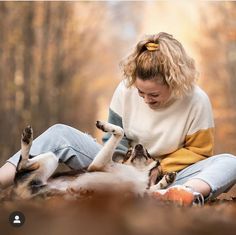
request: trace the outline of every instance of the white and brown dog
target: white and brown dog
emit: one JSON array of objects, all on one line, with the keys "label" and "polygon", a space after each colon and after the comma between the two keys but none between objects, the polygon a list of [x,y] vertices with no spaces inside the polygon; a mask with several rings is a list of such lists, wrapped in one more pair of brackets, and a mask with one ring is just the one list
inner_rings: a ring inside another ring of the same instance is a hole
[{"label": "white and brown dog", "polygon": [[45,196],[61,194],[64,195],[71,195],[74,197],[80,197],[95,192],[113,192],[122,193],[126,192],[142,196],[146,192],[152,192],[166,187],[172,183],[175,179],[176,173],[170,173],[163,175],[159,175],[157,183],[150,187],[150,176],[153,170],[160,167],[159,161],[152,158],[141,144],[136,145],[134,148],[130,149],[124,157],[121,162],[116,162],[111,159],[117,146],[124,135],[124,130],[120,127],[109,123],[98,121],[96,126],[105,132],[112,133],[109,139],[85,171],[76,171],[56,177],[52,176],[58,166],[58,159],[53,152],[44,153],[34,157],[29,154],[33,138],[33,132],[31,127],[27,127],[23,132],[21,140],[21,155],[15,178],[14,192],[15,198],[28,199],[40,195]]}]

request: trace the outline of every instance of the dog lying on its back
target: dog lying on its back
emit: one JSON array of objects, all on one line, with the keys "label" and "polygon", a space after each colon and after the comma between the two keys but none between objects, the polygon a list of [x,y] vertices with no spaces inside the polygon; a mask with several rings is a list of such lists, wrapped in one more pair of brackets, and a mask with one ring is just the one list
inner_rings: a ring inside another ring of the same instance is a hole
[{"label": "dog lying on its back", "polygon": [[117,193],[128,192],[137,195],[144,195],[145,192],[153,191],[164,188],[171,184],[175,179],[176,173],[169,173],[163,176],[159,176],[158,181],[155,185],[150,187],[150,176],[151,172],[161,166],[159,161],[152,158],[144,147],[140,143],[129,150],[120,163],[112,161],[112,157],[117,146],[124,135],[124,130],[120,127],[109,123],[98,121],[96,126],[105,132],[112,133],[109,139],[85,171],[75,171],[70,176],[69,174],[56,177],[51,177],[58,166],[58,159],[54,153],[50,152],[34,156],[29,155],[31,145],[33,140],[33,132],[31,127],[27,127],[23,132],[21,142],[21,155],[17,170],[15,177],[15,184],[13,188],[15,198],[26,199],[32,198],[36,196],[65,195],[70,195],[73,197],[79,197],[93,193],[100,192],[113,192]]}]

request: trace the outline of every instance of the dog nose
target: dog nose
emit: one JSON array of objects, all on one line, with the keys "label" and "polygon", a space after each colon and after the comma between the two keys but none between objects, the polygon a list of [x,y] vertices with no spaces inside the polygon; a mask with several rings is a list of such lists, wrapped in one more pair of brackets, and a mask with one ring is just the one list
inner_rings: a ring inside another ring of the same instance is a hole
[{"label": "dog nose", "polygon": [[138,144],[134,147],[136,148],[134,149],[139,151],[143,149],[143,146],[140,144]]}]

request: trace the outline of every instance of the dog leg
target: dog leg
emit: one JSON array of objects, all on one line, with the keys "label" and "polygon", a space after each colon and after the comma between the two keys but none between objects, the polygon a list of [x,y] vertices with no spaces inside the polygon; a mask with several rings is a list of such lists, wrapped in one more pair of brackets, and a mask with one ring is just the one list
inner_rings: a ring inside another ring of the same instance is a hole
[{"label": "dog leg", "polygon": [[36,163],[29,163],[29,154],[33,139],[33,130],[31,126],[27,126],[23,131],[22,133],[21,142],[21,154],[19,163],[17,167],[17,171],[21,171],[21,170],[26,168],[29,170],[34,170],[38,168],[38,164]]},{"label": "dog leg", "polygon": [[28,126],[23,130],[21,140],[21,157],[20,161],[18,165],[18,170],[19,170],[25,167],[28,161],[29,157],[29,152],[32,144],[33,138],[33,131],[31,127],[32,126]]},{"label": "dog leg", "polygon": [[124,136],[124,132],[122,128],[118,126],[105,122],[97,121],[96,126],[101,130],[112,134],[108,141],[106,143],[96,156],[88,168],[88,171],[99,171],[103,170],[106,165],[110,162],[112,161],[112,157],[116,147],[117,147],[120,141],[123,137]]},{"label": "dog leg", "polygon": [[170,172],[172,173],[168,173],[164,175],[160,181],[156,184],[150,187],[150,191],[154,192],[154,191],[162,189],[164,189],[174,182],[177,174],[176,172]]}]

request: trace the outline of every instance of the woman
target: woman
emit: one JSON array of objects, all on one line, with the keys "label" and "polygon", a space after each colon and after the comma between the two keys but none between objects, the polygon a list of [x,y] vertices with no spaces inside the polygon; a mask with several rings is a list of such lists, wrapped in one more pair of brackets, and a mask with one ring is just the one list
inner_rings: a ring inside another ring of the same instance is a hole
[{"label": "woman", "polygon": [[[147,37],[136,45],[135,50],[121,63],[124,74],[124,79],[119,85],[114,93],[109,110],[109,121],[124,128],[125,136],[117,150],[121,155],[129,146],[138,143],[143,144],[148,150],[150,155],[161,160],[162,173],[174,171],[178,172],[175,183],[168,189],[159,192],[163,196],[163,201],[170,190],[177,194],[185,191],[194,195],[202,195],[206,200],[217,196],[234,185],[236,181],[236,160],[235,156],[228,154],[213,156],[213,138],[214,124],[212,114],[211,105],[207,96],[195,83],[197,76],[194,61],[186,53],[181,43],[165,32]],[[58,124],[50,128],[35,140],[31,149],[31,154],[37,154],[49,151],[53,151],[60,159],[72,168],[76,169],[88,166],[92,159],[102,147],[91,137],[79,131],[67,126]],[[15,170],[19,157],[19,152],[7,161],[0,171],[0,181],[3,186],[10,184],[14,178]],[[153,172],[151,179],[152,185],[155,181],[158,172]],[[109,136],[105,135],[103,141],[107,140]]]}]

